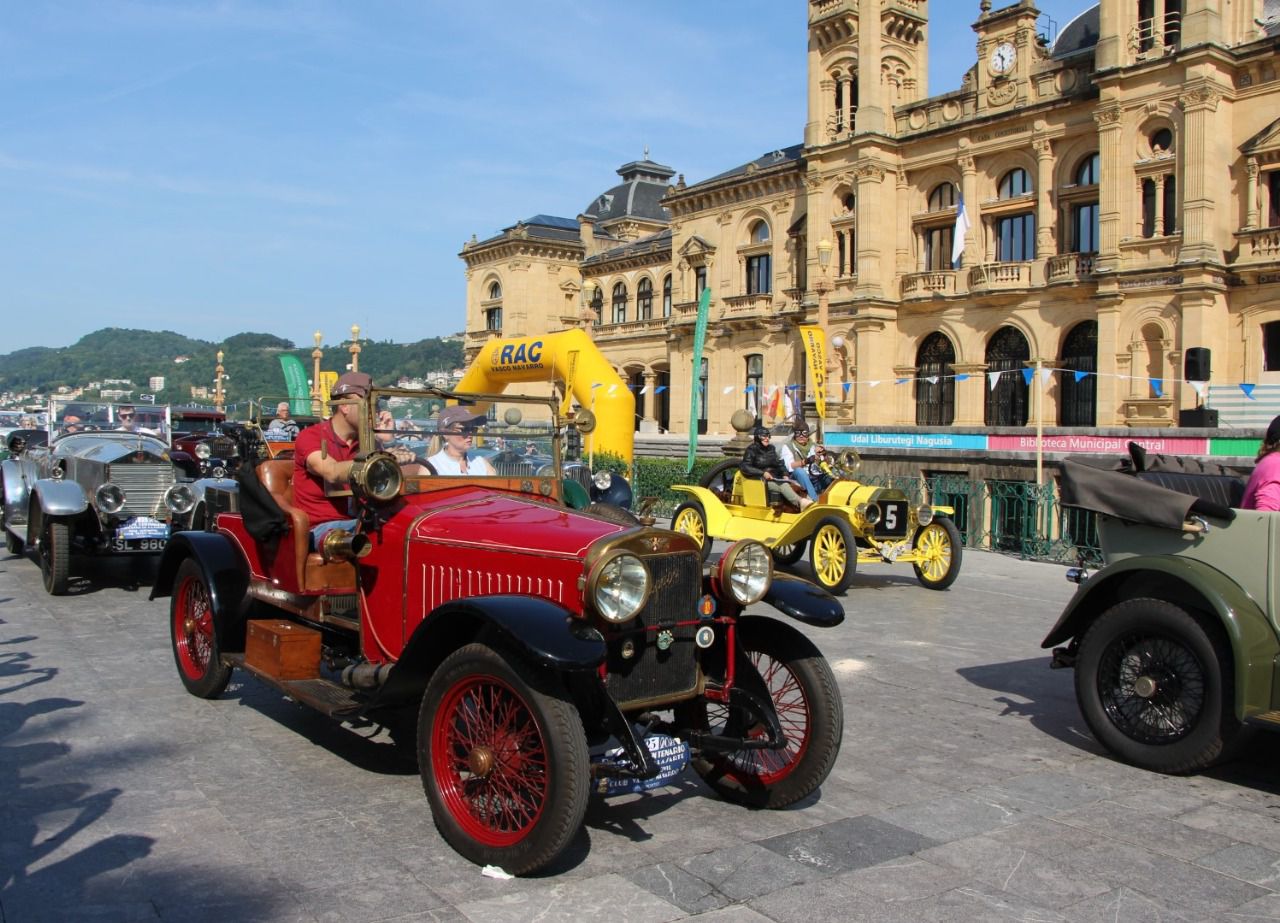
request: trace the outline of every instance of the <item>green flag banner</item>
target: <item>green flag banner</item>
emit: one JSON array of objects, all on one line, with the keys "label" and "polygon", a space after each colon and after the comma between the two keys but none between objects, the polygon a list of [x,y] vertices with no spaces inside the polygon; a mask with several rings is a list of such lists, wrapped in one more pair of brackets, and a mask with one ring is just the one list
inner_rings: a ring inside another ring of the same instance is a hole
[{"label": "green flag banner", "polygon": [[306,370],[301,360],[296,356],[289,354],[280,354],[279,358],[282,368],[288,395],[290,399],[292,414],[311,415],[311,397],[307,379]]},{"label": "green flag banner", "polygon": [[700,296],[693,344],[691,383],[691,403],[689,419],[689,441],[686,474],[690,473],[694,465],[698,433],[699,399],[706,400],[706,395],[700,395],[699,390],[701,381],[700,372],[707,327],[711,294],[710,285],[703,288]]}]

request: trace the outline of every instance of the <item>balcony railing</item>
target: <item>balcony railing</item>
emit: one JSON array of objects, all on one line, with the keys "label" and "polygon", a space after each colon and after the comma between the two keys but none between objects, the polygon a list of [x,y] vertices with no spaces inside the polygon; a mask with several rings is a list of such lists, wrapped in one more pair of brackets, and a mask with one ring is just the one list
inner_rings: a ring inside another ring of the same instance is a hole
[{"label": "balcony railing", "polygon": [[595,327],[593,333],[595,338],[599,340],[624,338],[630,336],[645,334],[663,330],[666,326],[667,318],[659,317],[599,326]]},{"label": "balcony railing", "polygon": [[994,291],[1029,287],[1031,283],[1031,262],[998,262],[977,265],[970,269],[968,281],[970,291]]},{"label": "balcony railing", "polygon": [[954,295],[956,291],[956,271],[936,270],[908,274],[903,277],[901,285],[901,297],[904,299],[932,297],[936,295]]},{"label": "balcony railing", "polygon": [[1280,261],[1280,227],[1272,227],[1249,231],[1240,231],[1235,235],[1239,243],[1237,262],[1271,262]]},{"label": "balcony railing", "polygon": [[754,293],[748,294],[729,296],[724,299],[725,308],[724,313],[725,317],[734,316],[741,316],[765,314],[770,313],[773,297],[771,293]]},{"label": "balcony railing", "polygon": [[1097,254],[1089,253],[1069,253],[1049,257],[1046,266],[1046,281],[1051,284],[1084,280],[1092,275]]},{"label": "balcony railing", "polygon": [[844,12],[856,12],[857,0],[810,0],[809,23],[815,23],[837,13]]}]

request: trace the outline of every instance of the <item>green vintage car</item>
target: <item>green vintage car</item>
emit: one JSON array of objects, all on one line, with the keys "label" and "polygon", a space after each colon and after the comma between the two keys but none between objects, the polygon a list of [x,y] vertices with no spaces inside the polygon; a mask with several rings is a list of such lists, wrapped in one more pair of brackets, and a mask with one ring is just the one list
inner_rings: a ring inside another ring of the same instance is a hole
[{"label": "green vintage car", "polygon": [[1074,567],[1067,576],[1081,585],[1041,646],[1054,649],[1052,666],[1075,669],[1075,690],[1080,709],[1095,738],[1121,760],[1162,773],[1187,773],[1205,768],[1228,756],[1246,724],[1280,728],[1280,513],[1237,509],[1244,483],[1228,473],[1167,468],[1158,459],[1140,471],[1110,471],[1064,462],[1061,483],[1063,504],[1096,512],[1105,565],[1092,574]]}]

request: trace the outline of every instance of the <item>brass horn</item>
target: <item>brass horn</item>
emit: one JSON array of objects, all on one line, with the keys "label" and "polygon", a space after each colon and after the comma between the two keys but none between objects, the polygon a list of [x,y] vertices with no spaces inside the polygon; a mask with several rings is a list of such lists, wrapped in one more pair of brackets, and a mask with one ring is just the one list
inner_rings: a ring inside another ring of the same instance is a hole
[{"label": "brass horn", "polygon": [[590,409],[584,408],[578,408],[570,420],[571,424],[577,428],[580,433],[587,434],[591,433],[596,428],[596,415]]},{"label": "brass horn", "polygon": [[354,533],[344,529],[333,529],[326,533],[321,542],[320,552],[325,562],[330,563],[341,560],[354,561],[364,557],[372,550],[369,538],[363,533],[358,532]]}]

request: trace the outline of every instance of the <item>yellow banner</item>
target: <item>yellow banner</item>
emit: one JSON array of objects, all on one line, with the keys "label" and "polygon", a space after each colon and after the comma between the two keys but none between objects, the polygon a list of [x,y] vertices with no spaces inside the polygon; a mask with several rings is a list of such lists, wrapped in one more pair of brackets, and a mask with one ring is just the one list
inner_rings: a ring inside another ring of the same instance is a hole
[{"label": "yellow banner", "polygon": [[327,401],[332,389],[338,380],[339,374],[333,371],[321,371],[316,393],[320,396],[317,413],[327,420],[331,414],[331,409]]},{"label": "yellow banner", "polygon": [[815,401],[816,414],[823,420],[826,416],[825,402],[826,398],[826,353],[825,332],[818,326],[800,326],[800,332],[805,348]]},{"label": "yellow banner", "polygon": [[579,354],[579,350],[569,350],[564,386],[564,395],[560,412],[562,416],[568,416],[571,410],[574,381]]}]

